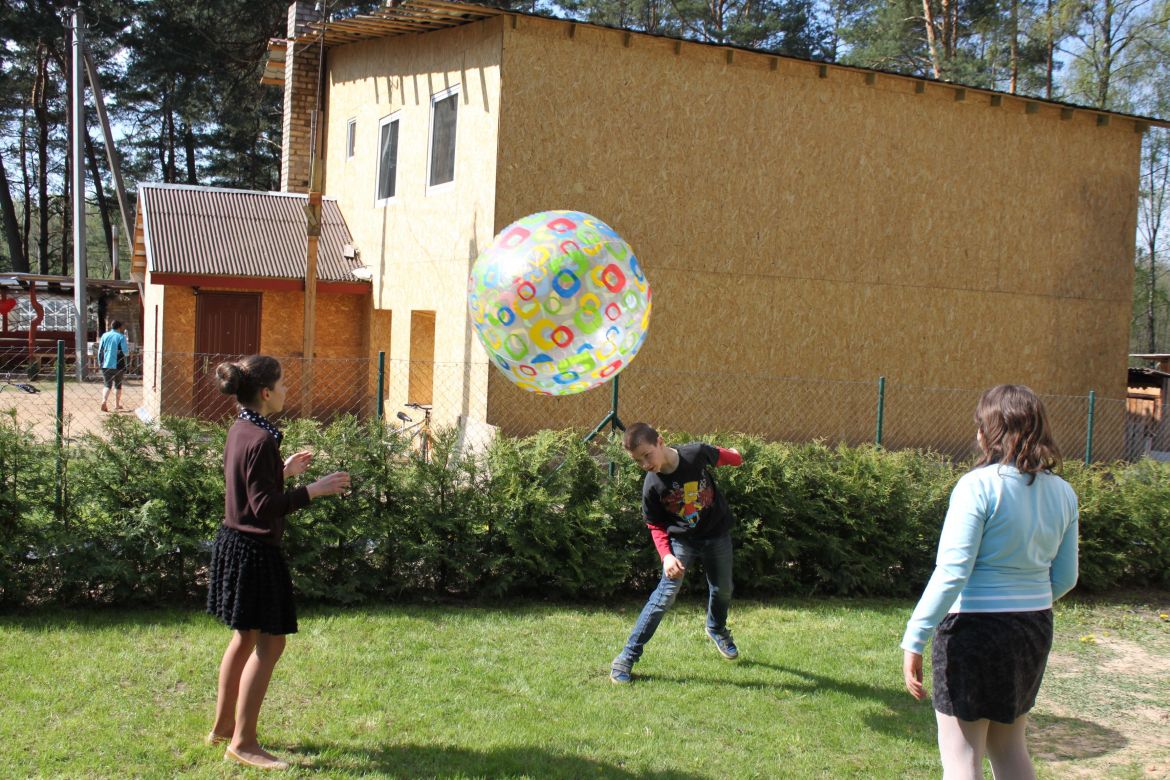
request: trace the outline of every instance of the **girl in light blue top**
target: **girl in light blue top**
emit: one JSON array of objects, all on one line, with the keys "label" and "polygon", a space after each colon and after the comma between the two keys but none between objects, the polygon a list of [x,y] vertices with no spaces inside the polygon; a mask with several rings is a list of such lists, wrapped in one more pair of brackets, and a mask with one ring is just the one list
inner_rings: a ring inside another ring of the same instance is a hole
[{"label": "girl in light blue top", "polygon": [[1028,387],[1002,384],[983,393],[976,408],[977,441],[983,454],[973,469],[956,483],[942,530],[934,573],[909,621],[903,638],[905,686],[916,699],[923,699],[922,654],[932,631],[932,695],[945,780],[981,780],[984,751],[988,754],[996,780],[1034,779],[1035,775],[1025,740],[1026,714],[1034,705],[1052,642],[1052,603],[1073,588],[1077,578],[1078,501],[1069,484],[1052,472],[1062,463],[1050,432],[1043,403]]}]

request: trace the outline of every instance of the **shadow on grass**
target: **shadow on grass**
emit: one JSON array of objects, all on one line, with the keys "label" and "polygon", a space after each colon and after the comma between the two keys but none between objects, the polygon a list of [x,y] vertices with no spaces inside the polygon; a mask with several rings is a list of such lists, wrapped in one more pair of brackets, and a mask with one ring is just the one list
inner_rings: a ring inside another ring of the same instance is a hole
[{"label": "shadow on grass", "polygon": [[696,683],[716,685],[729,685],[751,689],[774,689],[800,695],[814,695],[832,692],[858,700],[869,700],[882,706],[884,711],[867,715],[866,722],[871,729],[892,735],[934,742],[935,718],[928,702],[917,702],[900,688],[880,687],[821,675],[790,666],[745,659],[741,659],[730,668],[751,670],[749,675],[729,675],[725,677],[676,677],[651,673],[638,675],[639,680],[679,683]]},{"label": "shadow on grass", "polygon": [[385,778],[508,778],[529,777],[552,780],[580,780],[585,777],[603,780],[706,780],[704,775],[673,771],[635,772],[614,764],[571,755],[555,753],[531,746],[491,749],[481,751],[456,747],[412,745],[399,745],[380,747],[333,743],[302,743],[294,747],[297,766],[316,772],[341,772],[374,773]]},{"label": "shadow on grass", "polygon": [[1128,740],[1123,734],[1111,728],[1075,717],[1063,717],[1041,713],[1033,713],[1029,716],[1028,739],[1032,754],[1038,758],[1051,762],[1096,758],[1109,753],[1120,751],[1128,745]]}]

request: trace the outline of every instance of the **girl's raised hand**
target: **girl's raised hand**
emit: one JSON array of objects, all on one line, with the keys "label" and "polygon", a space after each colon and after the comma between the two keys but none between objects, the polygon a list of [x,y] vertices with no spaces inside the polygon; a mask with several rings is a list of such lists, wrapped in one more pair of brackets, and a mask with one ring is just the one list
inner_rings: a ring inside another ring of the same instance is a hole
[{"label": "girl's raised hand", "polygon": [[304,473],[311,463],[313,457],[312,453],[307,451],[300,451],[291,456],[284,461],[284,477],[289,478]]},{"label": "girl's raised hand", "polygon": [[344,492],[350,488],[350,478],[348,472],[334,472],[323,477],[308,485],[308,491],[311,499],[321,496],[336,495]]}]

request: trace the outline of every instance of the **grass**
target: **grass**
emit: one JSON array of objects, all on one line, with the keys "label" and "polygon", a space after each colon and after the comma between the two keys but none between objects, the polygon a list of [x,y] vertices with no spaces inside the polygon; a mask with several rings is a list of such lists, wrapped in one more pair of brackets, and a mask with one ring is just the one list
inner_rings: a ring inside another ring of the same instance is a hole
[{"label": "grass", "polygon": [[[642,604],[629,602],[610,608],[534,604],[514,607],[390,606],[359,609],[307,609],[276,673],[261,719],[261,741],[294,763],[293,776],[420,778],[638,778],[649,780],[716,778],[922,778],[939,776],[932,710],[902,691],[898,640],[912,605],[899,601],[833,601],[735,602],[731,619],[743,657],[733,664],[722,659],[704,635],[702,604],[682,600],[664,622],[628,688],[608,682],[608,663],[620,648]],[[0,616],[0,777],[232,777],[256,772],[224,764],[221,751],[201,744],[210,725],[216,669],[229,632],[195,610],[49,612]],[[1157,616],[1170,606],[1170,597],[1149,607],[1139,599],[1060,606],[1053,663],[1034,716],[1033,744],[1041,777],[1148,777],[1161,760],[1170,776],[1167,722],[1155,717],[1170,710],[1170,623]],[[1147,739],[1133,713],[1136,703],[1154,719]],[[1137,675],[1124,674],[1125,654],[1143,653]]]}]

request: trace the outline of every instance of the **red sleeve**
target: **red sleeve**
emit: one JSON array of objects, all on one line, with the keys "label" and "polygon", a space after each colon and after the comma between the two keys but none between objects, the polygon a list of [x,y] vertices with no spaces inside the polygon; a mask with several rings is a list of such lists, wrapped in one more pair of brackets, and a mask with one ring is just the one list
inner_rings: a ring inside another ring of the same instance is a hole
[{"label": "red sleeve", "polygon": [[665,529],[647,522],[647,526],[650,531],[653,541],[657,550],[662,558],[672,553],[668,535]]},{"label": "red sleeve", "polygon": [[717,448],[719,454],[715,466],[740,466],[743,462],[742,456],[737,452],[732,450],[721,448]]}]

